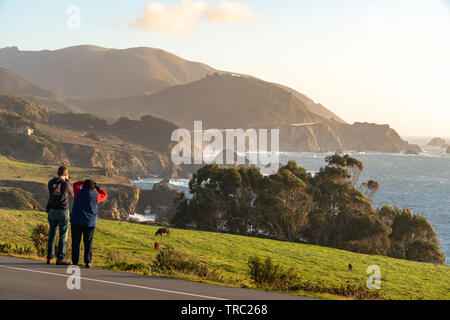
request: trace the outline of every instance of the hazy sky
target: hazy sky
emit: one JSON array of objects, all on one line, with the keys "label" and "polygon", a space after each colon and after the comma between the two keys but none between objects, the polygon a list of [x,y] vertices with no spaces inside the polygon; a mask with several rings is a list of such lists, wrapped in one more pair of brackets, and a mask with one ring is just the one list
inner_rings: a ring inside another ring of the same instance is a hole
[{"label": "hazy sky", "polygon": [[[114,48],[145,46],[161,48],[187,59],[204,62],[218,69],[254,75],[268,81],[278,82],[290,86],[328,107],[349,122],[361,121],[388,123],[402,135],[450,136],[450,0],[338,0],[282,1],[266,0],[218,1],[198,0],[150,1],[140,0],[114,1],[100,0],[92,1],[56,1],[0,0],[0,47],[17,46],[22,50],[57,49],[78,44],[91,44]],[[67,28],[68,18],[74,27],[74,11],[68,14],[67,10],[72,4],[80,8],[80,29]]]}]

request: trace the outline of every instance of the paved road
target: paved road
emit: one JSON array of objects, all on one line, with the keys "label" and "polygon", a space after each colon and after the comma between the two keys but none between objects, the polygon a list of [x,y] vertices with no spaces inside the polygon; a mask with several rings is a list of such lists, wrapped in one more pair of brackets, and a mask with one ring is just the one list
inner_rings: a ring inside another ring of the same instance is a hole
[{"label": "paved road", "polygon": [[94,300],[98,299],[107,300],[125,299],[140,300],[267,300],[286,300],[297,299],[304,300],[309,298],[236,288],[172,279],[145,276],[122,272],[96,269],[86,269],[80,266],[81,290],[68,290],[67,285],[68,280],[71,275],[66,273],[67,269],[65,266],[48,265],[42,262],[28,259],[0,256],[0,299],[22,299],[57,300],[61,299],[70,300]]}]

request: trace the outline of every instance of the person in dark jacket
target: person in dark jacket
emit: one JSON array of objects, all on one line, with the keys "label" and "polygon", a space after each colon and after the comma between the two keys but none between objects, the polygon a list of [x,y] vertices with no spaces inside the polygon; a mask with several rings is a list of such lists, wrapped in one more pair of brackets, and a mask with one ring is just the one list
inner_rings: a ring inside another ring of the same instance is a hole
[{"label": "person in dark jacket", "polygon": [[57,176],[48,181],[49,199],[47,207],[49,226],[47,264],[50,264],[55,255],[56,230],[59,226],[59,240],[58,245],[57,260],[56,264],[61,265],[68,265],[69,263],[65,261],[67,240],[67,234],[69,219],[69,195],[74,196],[73,187],[69,180],[68,169],[64,166],[58,167]]},{"label": "person in dark jacket", "polygon": [[83,235],[84,249],[84,261],[87,269],[89,268],[92,260],[92,251],[94,231],[97,223],[98,209],[98,204],[106,200],[108,196],[106,192],[98,186],[91,180],[74,182],[74,203],[70,217],[72,241],[72,263],[78,266],[80,249],[81,238]]}]

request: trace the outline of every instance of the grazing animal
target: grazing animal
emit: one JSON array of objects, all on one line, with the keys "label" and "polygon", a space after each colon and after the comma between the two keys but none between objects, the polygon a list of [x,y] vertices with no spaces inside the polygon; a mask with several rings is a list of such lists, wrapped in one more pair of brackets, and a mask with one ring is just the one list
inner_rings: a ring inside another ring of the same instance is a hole
[{"label": "grazing animal", "polygon": [[164,234],[168,234],[169,238],[170,236],[170,232],[169,228],[160,228],[155,234],[155,236],[160,235],[162,236]]},{"label": "grazing animal", "polygon": [[155,251],[158,251],[160,246],[159,242],[155,242],[154,247],[155,247]]},{"label": "grazing animal", "polygon": [[349,271],[352,271],[353,269],[353,265],[350,263],[348,266]]}]

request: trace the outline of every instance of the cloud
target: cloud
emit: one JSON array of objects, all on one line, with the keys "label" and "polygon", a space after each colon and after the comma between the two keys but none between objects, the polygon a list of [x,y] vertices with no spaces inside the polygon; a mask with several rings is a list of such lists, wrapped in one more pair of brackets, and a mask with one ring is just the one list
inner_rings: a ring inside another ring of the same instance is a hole
[{"label": "cloud", "polygon": [[226,22],[234,22],[238,23],[249,22],[253,22],[258,21],[259,17],[251,12],[250,8],[245,4],[239,2],[223,1],[218,7],[213,9],[206,14],[206,19],[211,21]]},{"label": "cloud", "polygon": [[132,26],[139,29],[155,31],[172,34],[181,34],[192,33],[195,29],[198,21],[205,11],[208,10],[209,5],[201,1],[196,1],[184,0],[178,5],[167,7],[162,4],[155,2],[148,3],[141,16],[137,18],[132,22]]},{"label": "cloud", "polygon": [[141,13],[139,17],[135,18],[130,25],[134,28],[149,31],[155,31],[170,34],[189,34],[195,31],[199,22],[203,21],[233,23],[255,22],[259,17],[254,15],[248,6],[240,2],[222,1],[217,7],[202,0],[184,0],[179,4],[171,6],[166,6],[157,2],[150,2]]}]

